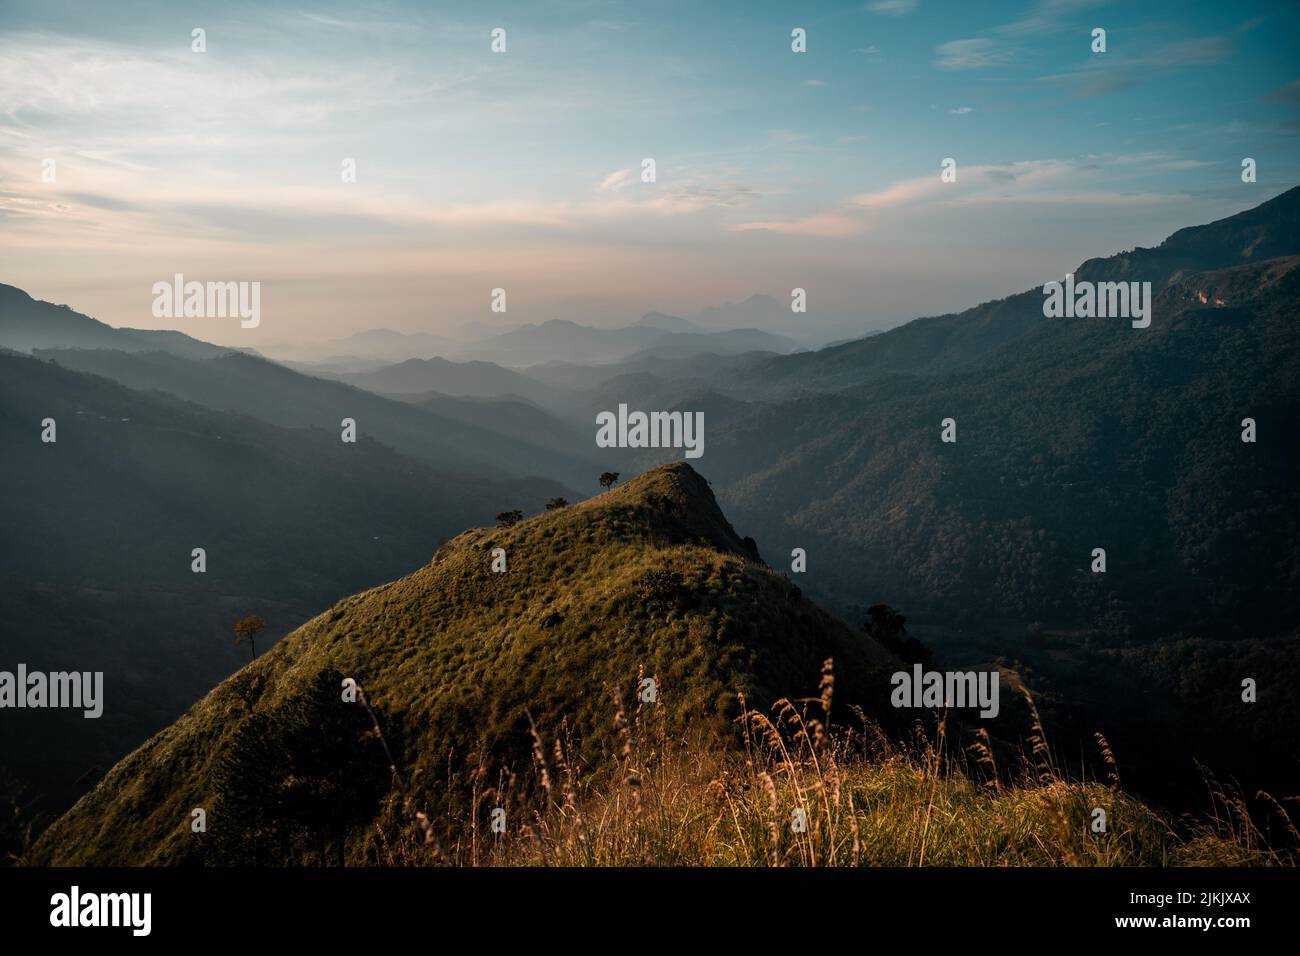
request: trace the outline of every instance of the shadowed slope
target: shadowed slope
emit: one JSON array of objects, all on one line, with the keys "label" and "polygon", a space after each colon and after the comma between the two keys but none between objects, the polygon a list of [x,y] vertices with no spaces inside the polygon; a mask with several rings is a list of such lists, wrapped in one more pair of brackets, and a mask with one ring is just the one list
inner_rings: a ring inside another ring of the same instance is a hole
[{"label": "shadowed slope", "polygon": [[[346,599],[278,642],[275,648],[212,691],[177,722],[118,764],[97,788],[47,831],[29,857],[35,863],[295,862],[315,846],[300,833],[344,835],[347,857],[366,859],[376,824],[398,826],[404,817],[378,741],[358,739],[368,723],[359,705],[340,701],[341,677],[355,677],[369,697],[412,801],[446,831],[480,763],[494,783],[505,769],[525,770],[531,752],[530,717],[548,743],[561,734],[576,741],[575,760],[610,752],[617,698],[627,702],[641,675],[655,677],[669,730],[731,736],[740,693],[757,706],[807,690],[825,658],[836,659],[837,702],[871,704],[887,694],[887,654],[809,602],[785,579],[754,559],[717,507],[707,483],[685,463],[655,470],[594,499],[505,529],[471,529],[447,543],[427,566],[404,578]],[[208,809],[209,833],[191,834],[190,810]],[[506,550],[507,572],[490,570],[493,548]],[[275,829],[286,820],[296,821],[293,835]]]}]

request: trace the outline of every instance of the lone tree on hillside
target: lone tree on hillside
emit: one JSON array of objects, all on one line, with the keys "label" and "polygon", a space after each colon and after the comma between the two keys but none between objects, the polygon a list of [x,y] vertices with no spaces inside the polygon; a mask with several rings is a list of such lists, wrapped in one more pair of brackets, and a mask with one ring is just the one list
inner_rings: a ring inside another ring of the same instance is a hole
[{"label": "lone tree on hillside", "polygon": [[566,507],[570,504],[564,497],[555,497],[547,501],[546,508],[549,511],[558,510]]},{"label": "lone tree on hillside", "polygon": [[500,513],[495,517],[498,523],[498,527],[504,528],[512,526],[523,520],[523,512],[517,509]]},{"label": "lone tree on hillside", "polygon": [[608,489],[618,482],[620,476],[618,472],[603,472],[599,478],[599,482],[602,487]]},{"label": "lone tree on hillside", "polygon": [[255,659],[255,636],[266,627],[266,621],[256,614],[247,616],[236,622],[234,628],[236,645],[248,643],[250,647],[250,660]]},{"label": "lone tree on hillside", "polygon": [[868,619],[863,625],[867,634],[908,664],[919,663],[927,666],[931,660],[931,652],[919,641],[907,633],[905,615],[885,603],[875,603],[867,609]]}]

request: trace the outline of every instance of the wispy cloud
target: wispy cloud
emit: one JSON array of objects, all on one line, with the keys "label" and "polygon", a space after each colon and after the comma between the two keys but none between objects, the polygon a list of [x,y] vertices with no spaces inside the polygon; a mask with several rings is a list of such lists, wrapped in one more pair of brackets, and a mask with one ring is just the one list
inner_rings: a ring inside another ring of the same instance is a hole
[{"label": "wispy cloud", "polygon": [[1287,103],[1300,103],[1300,77],[1283,86],[1271,91],[1268,95],[1268,98]]},{"label": "wispy cloud", "polygon": [[1105,6],[1110,0],[1038,0],[1022,18],[994,28],[992,32],[1009,37],[1026,37],[1050,33],[1069,27],[1073,14]]},{"label": "wispy cloud", "polygon": [[1013,55],[1011,50],[1004,48],[985,38],[969,38],[946,42],[936,47],[937,65],[946,70],[984,69],[1002,64],[1011,59]]},{"label": "wispy cloud", "polygon": [[1206,36],[1177,41],[1160,46],[1146,55],[1123,58],[1110,54],[1085,61],[1073,70],[1040,77],[1041,81],[1063,84],[1080,96],[1096,96],[1132,88],[1157,76],[1168,74],[1187,68],[1211,66],[1226,62],[1235,53],[1236,45],[1232,38],[1225,36]]},{"label": "wispy cloud", "polygon": [[891,16],[901,16],[912,13],[919,5],[919,0],[874,0],[866,5],[866,9],[875,13]]},{"label": "wispy cloud", "polygon": [[957,183],[942,182],[938,169],[931,175],[902,180],[880,190],[846,197],[837,208],[789,221],[750,221],[733,227],[741,231],[761,231],[819,237],[842,238],[861,234],[871,229],[877,216],[887,211],[913,215],[927,208],[953,208],[995,205],[1005,207],[1015,204],[1075,206],[1142,206],[1173,202],[1177,197],[1144,189],[1123,190],[1099,173],[1110,167],[1138,161],[1124,156],[1092,157],[1067,160],[1047,159],[959,167]]},{"label": "wispy cloud", "polygon": [[616,192],[625,188],[638,180],[638,175],[635,169],[628,167],[611,172],[598,184],[597,189],[603,192]]}]

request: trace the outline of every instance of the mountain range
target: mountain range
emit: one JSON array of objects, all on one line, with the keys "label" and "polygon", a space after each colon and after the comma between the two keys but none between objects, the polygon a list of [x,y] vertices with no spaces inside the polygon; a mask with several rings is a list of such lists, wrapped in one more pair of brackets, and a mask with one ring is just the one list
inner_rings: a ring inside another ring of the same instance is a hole
[{"label": "mountain range", "polygon": [[[651,355],[685,357],[708,353],[727,355],[762,350],[783,355],[805,347],[793,337],[744,325],[744,319],[754,313],[741,309],[723,311],[709,318],[715,324],[723,314],[738,320],[725,325],[705,324],[654,311],[625,326],[615,327],[592,326],[567,319],[555,319],[508,328],[490,327],[463,327],[458,337],[374,329],[323,343],[269,343],[263,347],[266,353],[309,374],[367,372],[383,365],[399,364],[412,359],[441,359],[473,364],[487,362],[514,368],[558,362],[608,364]],[[774,301],[758,295],[751,300],[776,305]]]},{"label": "mountain range", "polygon": [[[757,555],[833,614],[857,624],[877,602],[904,610],[911,633],[953,666],[1014,662],[1031,680],[1044,716],[1071,742],[1103,727],[1140,787],[1173,805],[1195,789],[1195,757],[1257,788],[1299,785],[1300,657],[1295,652],[1300,622],[1300,448],[1294,426],[1300,411],[1300,188],[1233,217],[1180,230],[1159,246],[1080,263],[1075,280],[1152,282],[1153,323],[1135,330],[1126,319],[1045,319],[1041,288],[814,351],[741,333],[699,332],[708,322],[653,314],[630,328],[605,330],[552,321],[498,334],[492,347],[502,363],[428,356],[359,369],[303,371],[173,334],[118,330],[0,286],[0,346],[32,355],[5,354],[0,420],[19,467],[9,472],[5,601],[32,657],[51,621],[50,661],[94,644],[139,664],[141,688],[163,684],[162,633],[185,631],[198,664],[125,729],[42,769],[35,744],[17,764],[27,776],[66,781],[77,762],[112,762],[236,664],[223,632],[240,610],[261,608],[277,634],[341,598],[392,624],[366,631],[396,669],[381,671],[379,701],[421,737],[410,758],[427,761],[426,746],[471,747],[462,726],[491,727],[504,752],[521,745],[520,696],[482,676],[491,653],[466,631],[431,649],[424,637],[446,632],[448,612],[502,631],[515,619],[538,641],[498,661],[505,674],[559,682],[535,712],[594,732],[589,676],[619,644],[625,608],[602,605],[658,559],[660,533],[677,548],[687,531],[659,528],[660,496],[720,527],[713,496],[755,543],[686,523],[717,553],[740,553],[744,574],[725,584],[683,566],[679,606],[708,606],[720,587],[735,600],[719,611],[744,638],[724,657],[669,609],[664,629],[642,620],[618,662],[620,678],[663,643],[684,667],[713,668],[717,693],[730,681],[783,690],[808,673],[804,654],[779,682],[736,664],[781,654],[762,624],[790,594]],[[682,453],[594,447],[595,413],[619,406],[705,413],[705,453],[692,470],[653,471]],[[271,660],[240,672],[266,676],[269,708],[296,697],[276,682],[359,670],[363,651],[316,619]],[[484,528],[456,538],[455,561],[418,571],[390,620],[378,592],[344,597],[422,566],[444,538],[515,508],[532,514],[555,496],[578,502],[605,470],[647,475],[645,483],[501,532]],[[482,585],[479,550],[496,540],[522,543],[554,582],[521,598]],[[183,858],[168,815],[164,829],[96,844],[87,859]],[[186,556],[200,537],[244,558],[212,592],[194,590]],[[152,743],[115,780],[158,779],[159,801],[191,799]],[[444,676],[452,695],[417,703],[403,687],[402,654]],[[200,767],[208,717],[166,731]],[[81,840],[97,812],[125,818],[109,787],[74,820]],[[1240,680],[1263,674],[1271,693],[1254,709],[1242,706]],[[337,430],[344,415],[357,419],[365,454],[348,457]],[[552,614],[585,624],[608,612],[610,629],[535,625]],[[842,658],[862,649],[816,611]],[[59,445],[39,444],[39,421],[58,418]],[[806,571],[791,566],[794,549],[806,552]]]}]

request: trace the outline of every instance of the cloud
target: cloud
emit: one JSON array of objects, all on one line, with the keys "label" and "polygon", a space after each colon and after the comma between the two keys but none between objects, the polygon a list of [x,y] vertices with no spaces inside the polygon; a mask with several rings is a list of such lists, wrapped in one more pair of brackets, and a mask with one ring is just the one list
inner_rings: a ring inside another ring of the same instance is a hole
[{"label": "cloud", "polygon": [[665,190],[663,198],[650,204],[662,203],[665,210],[687,211],[709,207],[736,207],[748,204],[760,198],[760,194],[753,188],[745,184],[725,182],[686,182],[670,184]]},{"label": "cloud", "polygon": [[1268,98],[1273,100],[1290,103],[1300,103],[1300,79],[1296,79],[1287,84],[1272,91],[1268,94]]},{"label": "cloud", "polygon": [[639,177],[634,169],[629,167],[613,171],[606,176],[597,187],[600,192],[616,192],[637,181]]},{"label": "cloud", "polygon": [[809,79],[802,82],[804,87],[817,88],[823,87],[826,85],[824,81],[817,79]]},{"label": "cloud", "polygon": [[1140,157],[1118,156],[1092,157],[1068,160],[1046,159],[958,167],[958,182],[942,183],[936,161],[935,173],[896,182],[880,190],[846,197],[836,208],[789,221],[752,221],[733,226],[736,231],[759,231],[829,238],[847,238],[867,233],[883,216],[894,222],[932,210],[996,206],[1006,208],[1016,205],[1137,207],[1181,201],[1187,197],[1116,188],[1111,167],[1128,167],[1144,173],[1152,164],[1143,164]]},{"label": "cloud", "polygon": [[983,38],[971,38],[946,42],[935,48],[938,59],[937,64],[940,68],[950,70],[981,69],[995,66],[1008,61],[1012,56],[1011,51],[1000,48],[991,40]]},{"label": "cloud", "polygon": [[1075,95],[1089,97],[1130,89],[1153,77],[1192,67],[1216,65],[1230,59],[1236,48],[1234,41],[1227,36],[1208,36],[1178,41],[1161,46],[1145,56],[1125,58],[1114,57],[1110,54],[1093,58],[1075,70],[1041,77],[1039,80],[1071,86]]},{"label": "cloud", "polygon": [[855,48],[851,52],[859,54],[870,55],[875,55],[879,53],[879,48],[873,44],[865,47]]},{"label": "cloud", "polygon": [[1003,36],[1020,37],[1049,33],[1062,29],[1066,26],[1065,21],[1076,12],[1105,5],[1109,0],[1039,0],[1022,19],[995,28],[993,32]]},{"label": "cloud", "polygon": [[853,236],[862,232],[862,223],[857,217],[838,212],[828,212],[792,221],[755,221],[738,224],[732,227],[736,231],[761,231],[782,234],[811,236],[827,238],[839,238]]},{"label": "cloud", "polygon": [[903,16],[916,10],[919,5],[919,0],[875,0],[866,5],[866,9],[875,13],[892,16]]},{"label": "cloud", "polygon": [[1172,67],[1213,65],[1223,62],[1231,56],[1235,49],[1234,41],[1225,36],[1209,36],[1176,42],[1160,48],[1148,57],[1131,60],[1130,65],[1148,67]]},{"label": "cloud", "polygon": [[968,114],[974,111],[972,107],[965,106],[954,108],[949,110],[949,113],[955,115],[963,115]]}]

